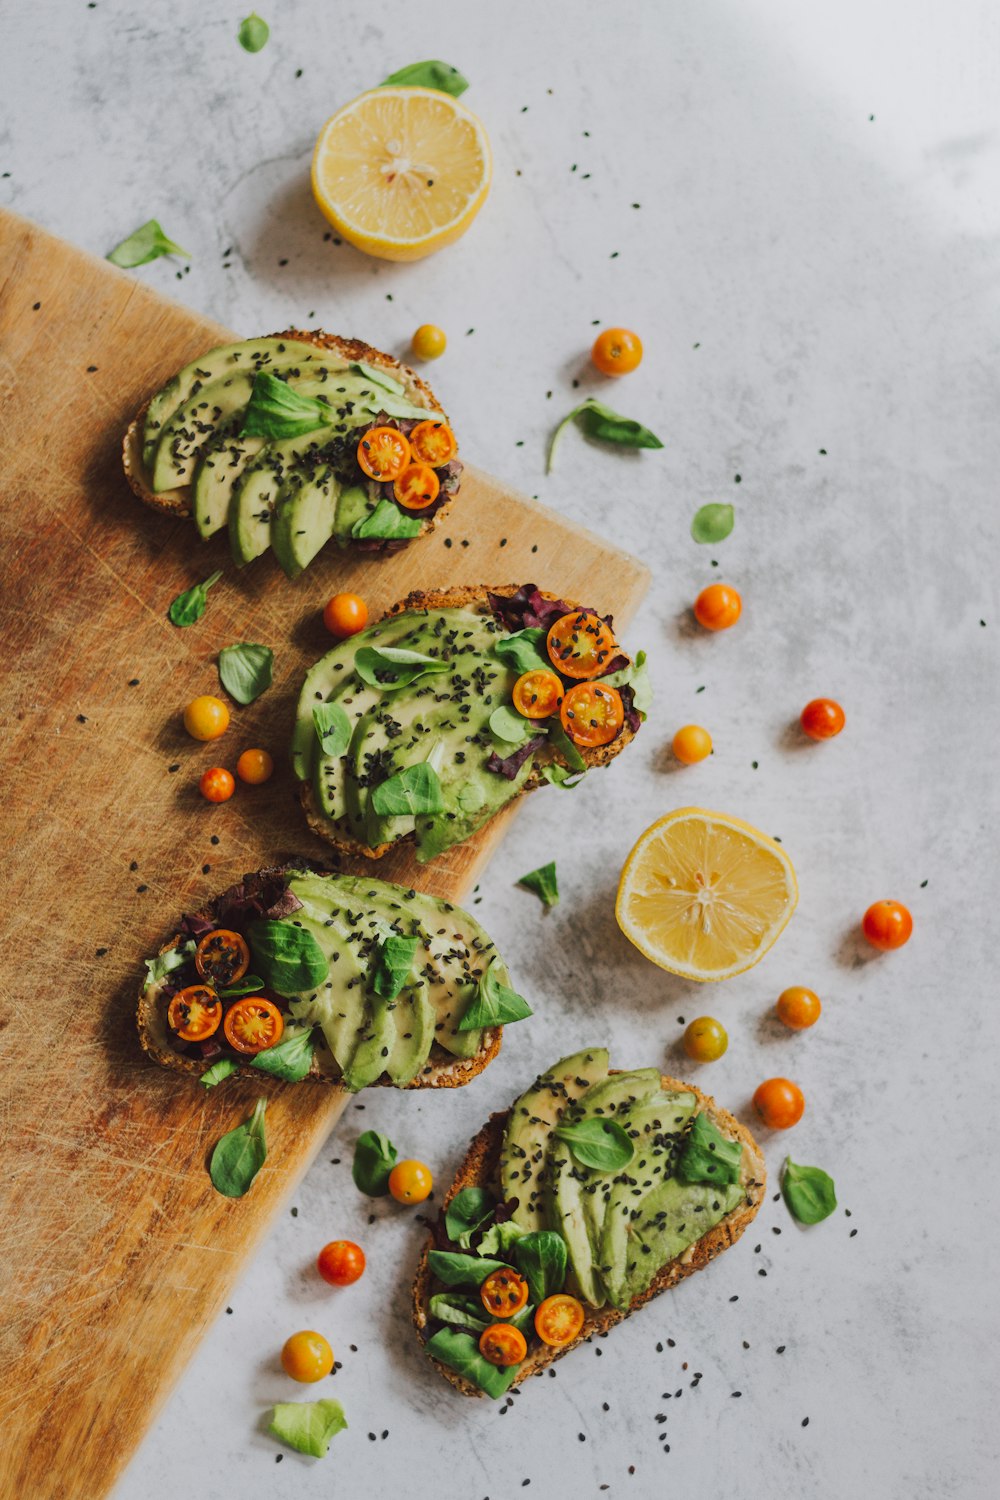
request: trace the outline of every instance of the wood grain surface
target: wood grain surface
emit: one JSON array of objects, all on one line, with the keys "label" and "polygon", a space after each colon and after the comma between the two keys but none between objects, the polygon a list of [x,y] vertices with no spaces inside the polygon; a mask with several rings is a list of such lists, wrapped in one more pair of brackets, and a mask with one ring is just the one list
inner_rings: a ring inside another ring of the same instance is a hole
[{"label": "wood grain surface", "polygon": [[[441,532],[387,561],[344,560],[332,547],[293,585],[267,557],[241,573],[229,562],[225,537],[201,544],[191,523],[150,513],[131,496],[119,468],[120,435],[136,407],[175,369],[231,334],[12,214],[0,212],[0,494],[3,504],[3,913],[0,943],[0,1370],[0,1494],[26,1500],[97,1500],[106,1494],[268,1226],[315,1155],[344,1105],[341,1090],[240,1082],[214,1094],[150,1065],[137,1043],[133,1014],[143,957],[155,951],[180,914],[244,873],[292,851],[328,859],[332,852],[306,829],[284,753],[302,673],[329,646],[318,608],[338,588],[360,591],[375,614],[411,589],[528,580],[593,604],[627,622],[649,584],[643,565],[474,469],[467,469],[459,501]],[[275,648],[275,686],[250,708],[235,707],[225,740],[198,746],[183,731],[180,711],[196,693],[219,691],[214,658],[222,645],[244,638]],[[218,1136],[245,1117],[262,1087],[269,1089],[267,1163],[246,1200],[226,1201],[209,1187],[205,1159]],[[512,813],[423,870],[405,852],[380,861],[378,873],[459,901],[478,877]],[[272,781],[212,808],[197,793],[200,772],[254,744],[271,748],[278,768]],[[199,625],[178,631],[165,616],[173,595],[218,567],[226,570]]]}]

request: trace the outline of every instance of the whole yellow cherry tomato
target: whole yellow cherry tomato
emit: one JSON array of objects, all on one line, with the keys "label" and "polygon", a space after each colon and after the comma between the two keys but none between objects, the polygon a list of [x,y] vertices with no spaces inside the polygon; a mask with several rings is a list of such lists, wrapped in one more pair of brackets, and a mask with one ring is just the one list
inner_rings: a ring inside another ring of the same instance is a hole
[{"label": "whole yellow cherry tomato", "polygon": [[236,772],[240,779],[249,784],[256,785],[268,781],[273,773],[273,759],[267,751],[262,749],[248,749],[241,753],[237,761]]},{"label": "whole yellow cherry tomato", "polygon": [[412,351],[415,357],[422,360],[432,360],[441,356],[445,351],[447,343],[445,332],[438,325],[424,324],[417,328],[412,336],[411,345]]},{"label": "whole yellow cherry tomato", "polygon": [[672,744],[673,753],[677,760],[686,765],[694,764],[701,761],[711,754],[713,746],[710,733],[699,725],[687,725],[678,730],[673,737]]},{"label": "whole yellow cherry tomato", "polygon": [[313,1383],[323,1378],[331,1372],[334,1362],[333,1351],[328,1341],[320,1334],[314,1331],[305,1330],[295,1333],[286,1340],[281,1353],[281,1362],[285,1371],[292,1379],[304,1383]]},{"label": "whole yellow cherry tomato", "polygon": [[184,727],[191,736],[200,741],[211,741],[221,736],[227,730],[230,720],[230,713],[226,704],[218,698],[210,695],[201,695],[190,702],[184,712]]},{"label": "whole yellow cherry tomato", "polygon": [[700,1062],[712,1062],[722,1057],[728,1048],[728,1035],[723,1024],[711,1016],[703,1016],[692,1021],[686,1028],[683,1039],[684,1051],[690,1059]]},{"label": "whole yellow cherry tomato", "polygon": [[624,328],[612,328],[602,331],[597,337],[591,351],[592,362],[601,373],[610,376],[619,376],[629,373],[637,368],[642,359],[643,347],[638,335]]},{"label": "whole yellow cherry tomato", "polygon": [[431,1171],[425,1164],[413,1159],[407,1159],[396,1164],[389,1175],[388,1184],[390,1193],[399,1203],[410,1204],[426,1201],[433,1187],[433,1179]]}]

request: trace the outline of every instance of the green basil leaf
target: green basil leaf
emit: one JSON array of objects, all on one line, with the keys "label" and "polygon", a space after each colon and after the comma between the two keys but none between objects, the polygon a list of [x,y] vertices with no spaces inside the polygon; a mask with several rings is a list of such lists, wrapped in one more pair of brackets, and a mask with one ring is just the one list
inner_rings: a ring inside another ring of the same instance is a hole
[{"label": "green basil leaf", "polygon": [[324,756],[337,757],[343,756],[349,746],[353,733],[351,722],[344,708],[335,702],[314,705],[312,712],[313,722]]},{"label": "green basil leaf", "polygon": [[455,1328],[443,1327],[437,1331],[425,1346],[427,1353],[450,1369],[468,1379],[492,1399],[498,1399],[508,1391],[520,1368],[519,1364],[501,1368],[490,1363],[480,1352],[477,1339],[474,1335]]},{"label": "green basil leaf", "polygon": [[577,773],[557,763],[552,763],[542,767],[542,774],[549,783],[561,789],[572,789],[579,785],[583,778],[583,773]]},{"label": "green basil leaf", "polygon": [[558,903],[559,897],[556,867],[555,860],[519,878],[516,884],[534,892],[542,901],[546,907],[551,907]]},{"label": "green basil leaf", "polygon": [[189,626],[201,619],[207,607],[207,591],[224,575],[220,569],[211,575],[203,582],[195,585],[175,597],[168,609],[168,617],[175,626],[182,628]]},{"label": "green basil leaf", "polygon": [[379,817],[438,813],[444,809],[444,799],[440,781],[435,770],[426,761],[406,767],[372,789],[371,806]]},{"label": "green basil leaf", "polygon": [[316,987],[327,978],[329,966],[327,958],[311,933],[289,921],[261,918],[250,924],[247,934],[256,965],[260,969],[267,987],[283,995],[294,995]]},{"label": "green basil leaf", "polygon": [[152,958],[144,960],[146,971],[146,978],[144,988],[162,981],[168,974],[188,961],[194,955],[196,944],[192,939],[172,948]]},{"label": "green basil leaf", "polygon": [[352,537],[359,539],[408,539],[418,535],[422,523],[418,518],[404,515],[392,501],[382,497],[378,502],[373,512],[353,525],[351,531]]},{"label": "green basil leaf", "polygon": [[443,1323],[474,1331],[478,1338],[491,1324],[480,1299],[450,1292],[435,1294],[429,1300],[429,1313],[431,1318]]},{"label": "green basil leaf", "polygon": [[552,664],[544,648],[546,632],[542,627],[528,627],[501,638],[494,643],[492,649],[496,656],[520,675],[528,671],[541,670],[552,670]]},{"label": "green basil leaf", "polygon": [[253,12],[240,23],[237,36],[239,43],[245,51],[254,54],[262,50],[269,40],[270,30],[268,23]]},{"label": "green basil leaf", "polygon": [[483,1236],[477,1249],[476,1253],[481,1256],[499,1257],[503,1256],[512,1259],[508,1254],[512,1246],[526,1236],[528,1232],[512,1220],[504,1220],[493,1225]]},{"label": "green basil leaf", "polygon": [[493,958],[481,977],[476,994],[455,1029],[460,1032],[480,1029],[518,1021],[531,1015],[532,1011],[522,996],[500,982],[495,969],[497,960]]},{"label": "green basil leaf", "polygon": [[732,504],[705,504],[695,513],[691,525],[691,534],[694,541],[701,544],[714,544],[722,541],[732,532],[734,524],[734,508]]},{"label": "green basil leaf", "polygon": [[495,1208],[495,1200],[492,1193],[482,1187],[466,1187],[456,1193],[445,1212],[445,1228],[449,1238],[463,1248],[468,1249],[473,1235],[490,1218]]},{"label": "green basil leaf", "polygon": [[299,1402],[279,1403],[275,1405],[268,1429],[280,1442],[297,1451],[313,1457],[321,1458],[325,1456],[333,1437],[348,1426],[343,1410],[339,1402],[332,1398],[324,1398],[311,1402]]},{"label": "green basil leaf", "polygon": [[352,1169],[352,1178],[357,1188],[368,1196],[375,1197],[385,1196],[388,1192],[388,1179],[398,1155],[397,1150],[387,1136],[369,1130],[360,1135],[356,1143]]},{"label": "green basil leaf", "polygon": [[468,1286],[478,1289],[488,1277],[498,1271],[511,1268],[508,1262],[472,1254],[432,1250],[428,1252],[429,1268],[439,1281],[449,1286]]},{"label": "green basil leaf", "polygon": [[583,1165],[602,1172],[616,1171],[627,1165],[634,1155],[634,1143],[621,1125],[613,1119],[584,1118],[578,1122],[555,1127],[554,1136],[569,1146],[572,1155]]},{"label": "green basil leaf", "polygon": [[653,700],[652,688],[647,666],[647,654],[640,650],[632,663],[609,676],[601,680],[614,687],[631,686],[633,690],[633,706],[644,720],[647,716]]},{"label": "green basil leaf", "polygon": [[299,1082],[309,1074],[314,1054],[314,1046],[312,1040],[312,1026],[290,1035],[285,1034],[279,1043],[256,1054],[251,1061],[252,1067],[286,1082]]},{"label": "green basil leaf", "polygon": [[735,1184],[739,1179],[743,1145],[738,1140],[732,1141],[725,1138],[705,1113],[699,1113],[695,1117],[677,1165],[677,1176],[683,1181],[691,1183],[700,1182]]},{"label": "green basil leaf", "polygon": [[220,1058],[200,1076],[199,1082],[207,1089],[214,1087],[238,1071],[238,1064],[231,1058]]},{"label": "green basil leaf", "polygon": [[575,420],[589,437],[615,445],[634,448],[661,449],[664,444],[652,431],[634,419],[625,418],[591,396],[569,412],[556,428],[550,442],[547,464],[547,473],[552,471],[557,446],[566,427]]},{"label": "green basil leaf", "polygon": [[437,60],[429,60],[405,66],[387,77],[380,86],[415,86],[436,89],[457,98],[469,87],[468,80],[453,66]]},{"label": "green basil leaf", "polygon": [[224,688],[236,702],[245,706],[252,702],[271,686],[273,669],[273,651],[268,647],[252,643],[241,642],[222,648],[219,654],[218,667],[220,680]]},{"label": "green basil leaf", "polygon": [[379,997],[394,1000],[404,986],[411,973],[413,962],[420,940],[418,936],[403,936],[393,935],[385,938],[379,945],[377,957],[373,969],[373,990]]},{"label": "green basil leaf", "polygon": [[244,415],[240,436],[254,436],[272,440],[280,440],[301,436],[334,424],[334,413],[327,403],[301,394],[290,386],[287,381],[267,371],[261,371],[255,376],[250,399]]},{"label": "green basil leaf", "polygon": [[549,733],[549,740],[554,749],[558,751],[571,772],[585,772],[587,768],[586,762],[580,751],[565,731],[559,719],[553,719],[550,724]]},{"label": "green basil leaf", "polygon": [[562,1292],[567,1272],[567,1246],[561,1234],[552,1230],[542,1230],[528,1233],[515,1244],[513,1251],[514,1264],[528,1282],[531,1301],[539,1305],[546,1297]]},{"label": "green basil leaf", "polygon": [[809,1225],[821,1222],[832,1214],[837,1206],[834,1180],[821,1168],[795,1164],[789,1156],[785,1162],[781,1185],[785,1202],[793,1216],[798,1222]]},{"label": "green basil leaf", "polygon": [[264,1119],[267,1100],[260,1098],[249,1120],[229,1132],[218,1141],[211,1156],[209,1170],[212,1183],[216,1190],[227,1197],[238,1198],[246,1194],[266,1159],[267,1152]]},{"label": "green basil leaf", "polygon": [[131,269],[147,263],[166,255],[175,255],[190,258],[189,253],[166,236],[157,220],[151,219],[118,244],[105,258],[120,268]]},{"label": "green basil leaf", "polygon": [[528,738],[545,732],[545,727],[533,721],[529,721],[508,705],[501,705],[491,713],[489,720],[490,731],[496,738],[507,744],[518,745]]},{"label": "green basil leaf", "polygon": [[264,989],[264,982],[260,977],[252,974],[248,974],[240,980],[218,991],[219,998],[225,1000],[234,999],[259,992]]},{"label": "green basil leaf", "polygon": [[368,647],[360,647],[356,654],[354,668],[361,680],[371,687],[377,688],[385,692],[405,687],[423,675],[447,672],[451,669],[448,663],[419,651],[390,647]]}]

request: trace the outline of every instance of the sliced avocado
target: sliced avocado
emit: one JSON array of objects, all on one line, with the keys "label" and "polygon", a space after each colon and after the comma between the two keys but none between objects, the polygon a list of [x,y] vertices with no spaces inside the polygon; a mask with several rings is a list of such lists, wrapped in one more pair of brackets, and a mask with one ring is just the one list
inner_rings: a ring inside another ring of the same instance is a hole
[{"label": "sliced avocado", "polygon": [[662,1266],[680,1254],[717,1224],[743,1200],[746,1190],[740,1185],[689,1184],[670,1176],[642,1202],[639,1216],[630,1224],[624,1286],[619,1290],[619,1306],[626,1305],[646,1290]]},{"label": "sliced avocado", "polygon": [[263,449],[265,442],[263,438],[238,436],[242,417],[236,416],[223,425],[205,447],[194,474],[192,493],[192,511],[201,536],[208,538],[226,525],[235,484],[247,466]]},{"label": "sliced avocado", "polygon": [[317,909],[310,904],[294,915],[317,941],[330,962],[329,977],[318,990],[298,996],[289,1005],[294,1019],[320,1026],[327,1044],[342,1074],[346,1075],[366,1027],[368,1006],[366,982],[367,970],[357,945],[351,941],[355,926],[346,915],[347,909],[336,911],[334,915],[319,916],[319,911],[330,910],[327,906]]},{"label": "sliced avocado", "polygon": [[511,1108],[500,1157],[500,1176],[504,1200],[518,1199],[512,1214],[513,1220],[528,1232],[548,1228],[548,1219],[544,1213],[541,1180],[550,1131],[567,1107],[608,1073],[608,1050],[596,1047],[575,1053],[561,1060],[537,1078],[533,1086],[518,1099]]},{"label": "sliced avocado", "polygon": [[359,485],[346,486],[341,492],[337,501],[333,534],[339,545],[346,547],[351,542],[353,526],[362,520],[375,508],[376,502],[370,499],[366,489]]},{"label": "sliced avocado", "polygon": [[[407,631],[407,622],[390,618],[371,627],[340,643],[320,659],[310,670],[303,682],[296,710],[296,722],[292,745],[292,761],[294,773],[303,781],[311,778],[318,748],[312,712],[317,704],[341,697],[352,686],[360,691],[365,686],[354,674],[354,665],[357,652],[363,645],[399,644],[399,636]],[[372,702],[377,701],[378,689],[372,689]]]},{"label": "sliced avocado", "polygon": [[281,492],[296,463],[305,463],[331,435],[331,429],[323,429],[298,437],[268,443],[242,472],[233,489],[228,518],[230,541],[234,559],[241,565],[251,562],[270,548],[276,508]]},{"label": "sliced avocado", "polygon": [[320,465],[314,474],[305,474],[295,471],[280,493],[270,534],[271,544],[278,562],[288,577],[294,579],[306,568],[332,535],[339,487],[334,471],[329,465]]}]

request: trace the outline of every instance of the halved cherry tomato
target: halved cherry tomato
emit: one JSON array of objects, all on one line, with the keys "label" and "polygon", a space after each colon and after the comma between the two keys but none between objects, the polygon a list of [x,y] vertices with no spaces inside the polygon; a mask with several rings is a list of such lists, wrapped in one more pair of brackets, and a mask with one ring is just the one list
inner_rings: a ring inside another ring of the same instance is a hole
[{"label": "halved cherry tomato", "polygon": [[584,1320],[584,1308],[576,1298],[568,1294],[562,1293],[547,1297],[539,1305],[534,1316],[535,1330],[542,1342],[551,1347],[559,1348],[571,1343],[580,1333]]},{"label": "halved cherry tomato", "polygon": [[243,977],[249,968],[250,956],[248,945],[239,933],[226,929],[217,929],[205,935],[198,943],[195,954],[195,964],[197,971],[202,978],[221,988],[233,983]]},{"label": "halved cherry tomato", "polygon": [[612,743],[624,724],[624,704],[616,688],[598,683],[580,683],[571,688],[564,697],[560,709],[560,717],[564,729],[574,743],[585,748],[592,748]]},{"label": "halved cherry tomato", "polygon": [[355,634],[364,628],[368,620],[368,609],[364,600],[358,595],[344,592],[332,596],[323,610],[323,621],[327,630],[340,640]]},{"label": "halved cherry tomato", "polygon": [[401,475],[411,460],[411,446],[405,435],[396,428],[384,426],[371,429],[362,436],[357,446],[357,459],[363,471],[370,477],[380,481],[393,481]]},{"label": "halved cherry tomato", "polygon": [[415,459],[436,469],[445,466],[457,453],[457,441],[451,427],[442,420],[427,420],[419,423],[410,431],[409,442]]},{"label": "halved cherry tomato", "polygon": [[406,1204],[422,1202],[429,1198],[433,1185],[433,1176],[430,1169],[423,1163],[414,1159],[407,1159],[397,1163],[389,1174],[388,1185],[390,1194],[396,1201]]},{"label": "halved cherry tomato", "polygon": [[220,767],[211,767],[204,772],[199,781],[199,789],[203,797],[207,800],[214,803],[221,803],[231,798],[235,790],[235,779],[227,769]]},{"label": "halved cherry tomato", "polygon": [[513,689],[513,706],[518,713],[527,718],[536,719],[548,718],[558,710],[563,698],[563,684],[554,672],[544,669],[539,669],[524,673],[517,680]]},{"label": "halved cherry tomato", "polygon": [[600,675],[608,670],[608,665],[618,649],[613,633],[607,623],[599,616],[591,612],[580,610],[571,612],[558,618],[549,629],[546,642],[548,654],[559,672],[574,679],[589,679]]},{"label": "halved cherry tomato", "polygon": [[736,588],[720,583],[707,586],[698,596],[693,607],[696,619],[702,627],[714,632],[730,628],[740,618],[742,607],[741,598]]},{"label": "halved cherry tomato", "polygon": [[602,331],[597,337],[591,351],[592,362],[601,373],[611,376],[619,376],[635,370],[641,361],[643,353],[642,343],[638,335],[624,328],[612,328]]},{"label": "halved cherry tomato", "polygon": [[216,1032],[222,1018],[222,1004],[215,992],[209,986],[196,984],[182,989],[173,996],[168,1007],[168,1024],[181,1040],[194,1042],[204,1040]]},{"label": "halved cherry tomato", "polygon": [[333,1350],[325,1337],[315,1331],[303,1330],[292,1335],[286,1340],[281,1353],[281,1362],[286,1374],[295,1380],[304,1383],[313,1383],[323,1378],[331,1372],[334,1362]]},{"label": "halved cherry tomato", "polygon": [[497,1317],[511,1317],[520,1311],[528,1304],[529,1288],[526,1279],[516,1271],[506,1267],[491,1273],[480,1286],[480,1298],[487,1311]]},{"label": "halved cherry tomato", "polygon": [[807,1029],[816,1023],[820,1016],[822,1008],[820,999],[812,990],[805,987],[795,986],[786,989],[779,995],[776,1005],[776,1012],[782,1023],[791,1030]]},{"label": "halved cherry tomato", "polygon": [[223,1028],[226,1039],[233,1048],[246,1055],[256,1054],[279,1043],[285,1026],[280,1011],[271,1001],[254,995],[236,1001],[226,1012]]},{"label": "halved cherry tomato", "polygon": [[521,1363],[527,1355],[527,1344],[523,1333],[511,1324],[505,1323],[496,1323],[484,1330],[479,1341],[480,1352],[491,1364],[501,1367],[507,1367]]},{"label": "halved cherry tomato", "polygon": [[898,901],[882,900],[872,904],[865,913],[862,926],[865,937],[871,945],[883,951],[891,951],[904,945],[912,935],[913,923],[909,910]]},{"label": "halved cherry tomato", "polygon": [[846,720],[843,708],[834,700],[826,698],[819,698],[810,701],[802,711],[800,718],[802,729],[807,736],[817,741],[835,737],[843,730]]},{"label": "halved cherry tomato", "polygon": [[363,1275],[366,1264],[366,1258],[360,1246],[348,1240],[338,1240],[328,1243],[321,1251],[317,1260],[317,1268],[322,1278],[331,1285],[344,1286],[353,1284]]},{"label": "halved cherry tomato", "polygon": [[409,465],[394,482],[394,496],[399,503],[409,510],[419,510],[429,507],[437,499],[440,489],[440,482],[433,468],[424,463],[414,463]]},{"label": "halved cherry tomato", "polygon": [[753,1096],[753,1104],[765,1126],[774,1129],[785,1129],[793,1127],[801,1119],[805,1106],[804,1096],[798,1085],[788,1079],[777,1077],[761,1082]]}]

